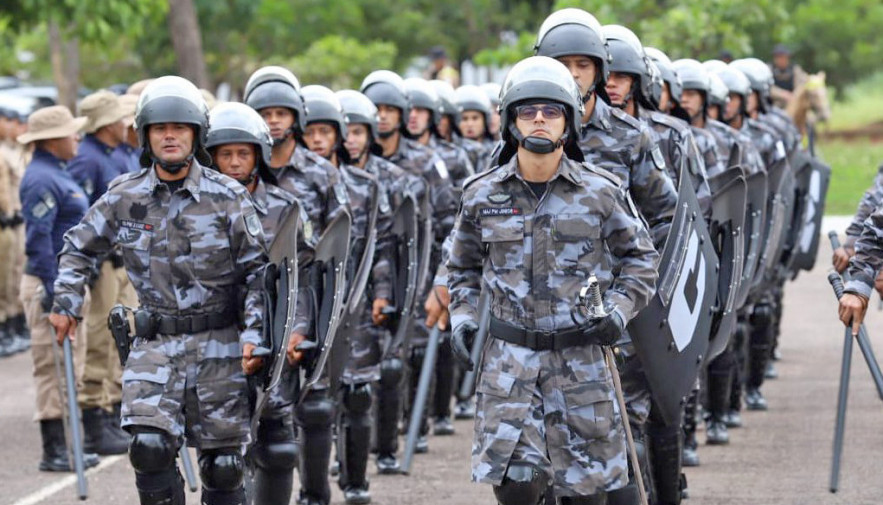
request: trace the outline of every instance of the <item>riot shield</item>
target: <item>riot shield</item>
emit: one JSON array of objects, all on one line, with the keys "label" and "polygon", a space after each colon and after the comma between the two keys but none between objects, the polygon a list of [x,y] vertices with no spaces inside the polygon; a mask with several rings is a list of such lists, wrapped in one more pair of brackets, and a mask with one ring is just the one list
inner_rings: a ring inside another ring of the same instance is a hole
[{"label": "riot shield", "polygon": [[351,261],[359,261],[358,266],[352,278],[348,280],[352,283],[348,292],[347,309],[347,314],[352,315],[362,308],[363,296],[371,270],[374,264],[374,256],[376,245],[377,234],[376,225],[378,217],[379,207],[379,187],[376,183],[372,189],[371,207],[367,226],[367,232],[361,258],[352,258]]},{"label": "riot shield", "polygon": [[752,287],[755,273],[760,266],[761,253],[764,242],[764,232],[766,223],[768,190],[766,173],[757,172],[746,177],[747,192],[746,197],[746,207],[744,255],[743,275],[738,291],[735,305],[737,309],[745,304]]},{"label": "riot shield", "polygon": [[785,246],[787,227],[790,223],[790,219],[793,212],[795,195],[794,190],[794,178],[786,159],[768,166],[767,178],[769,191],[767,209],[767,224],[762,255],[761,256],[762,268],[758,268],[755,274],[755,290],[759,291],[764,290],[777,275],[776,268],[779,264]]},{"label": "riot shield", "polygon": [[712,213],[709,230],[713,245],[719,257],[720,269],[718,279],[717,300],[711,329],[709,347],[706,356],[706,363],[725,350],[736,321],[736,300],[743,273],[745,246],[745,231],[747,186],[741,170],[737,168],[722,173],[709,181],[712,197]]},{"label": "riot shield", "polygon": [[289,209],[279,226],[274,239],[269,249],[269,260],[272,265],[265,270],[264,287],[264,316],[263,345],[254,350],[253,356],[264,356],[265,365],[256,377],[257,389],[251,422],[252,440],[256,440],[257,430],[262,411],[270,397],[270,391],[280,383],[282,372],[286,362],[285,355],[290,337],[294,329],[298,289],[298,230],[302,227],[300,207],[295,203]]},{"label": "riot shield", "polygon": [[807,194],[813,170],[810,155],[804,150],[800,149],[791,153],[790,163],[794,180],[794,203],[790,221],[787,225],[784,248],[780,258],[780,262],[783,272],[787,272],[788,279],[793,277],[794,273],[792,269],[794,248],[800,236],[808,205]]},{"label": "riot shield", "polygon": [[310,286],[314,294],[314,306],[317,310],[317,318],[315,324],[315,333],[317,341],[321,348],[318,356],[312,364],[309,375],[304,382],[300,394],[300,401],[319,382],[327,368],[327,375],[332,389],[336,388],[349,354],[348,343],[343,339],[337,340],[337,335],[343,313],[346,307],[346,274],[350,247],[351,217],[348,212],[341,212],[325,229],[316,246],[313,262],[310,266]]},{"label": "riot shield", "polygon": [[414,313],[413,309],[417,286],[418,256],[418,219],[415,198],[407,193],[396,211],[393,227],[393,233],[396,241],[393,291],[394,301],[396,308],[391,325],[393,332],[393,337],[384,350],[384,359],[390,358],[391,354],[402,348],[406,334]]},{"label": "riot shield", "polygon": [[629,331],[650,386],[651,392],[659,407],[664,421],[670,423],[680,419],[681,401],[691,391],[707,350],[712,319],[711,309],[717,297],[718,271],[718,260],[695,194],[688,178],[680,178],[679,195],[671,230],[662,255],[656,293],[648,304],[629,324]]},{"label": "riot shield", "polygon": [[827,193],[831,177],[831,168],[816,158],[813,158],[810,163],[812,168],[806,188],[806,203],[800,230],[800,234],[792,252],[792,269],[795,273],[800,270],[811,270],[814,266],[821,236],[821,228]]}]

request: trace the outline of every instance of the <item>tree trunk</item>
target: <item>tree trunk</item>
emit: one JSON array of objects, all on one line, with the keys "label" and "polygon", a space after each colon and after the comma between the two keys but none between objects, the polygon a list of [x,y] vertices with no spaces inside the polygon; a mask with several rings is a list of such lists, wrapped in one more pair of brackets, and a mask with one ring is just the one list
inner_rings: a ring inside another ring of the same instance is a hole
[{"label": "tree trunk", "polygon": [[71,111],[76,112],[77,93],[79,85],[79,56],[78,39],[74,37],[66,39],[55,21],[50,21],[48,27],[53,78],[58,90],[58,104],[67,106]]},{"label": "tree trunk", "polygon": [[192,0],[169,0],[168,25],[177,60],[177,65],[180,75],[188,79],[200,88],[209,88],[210,84],[202,48],[201,35],[196,9]]}]

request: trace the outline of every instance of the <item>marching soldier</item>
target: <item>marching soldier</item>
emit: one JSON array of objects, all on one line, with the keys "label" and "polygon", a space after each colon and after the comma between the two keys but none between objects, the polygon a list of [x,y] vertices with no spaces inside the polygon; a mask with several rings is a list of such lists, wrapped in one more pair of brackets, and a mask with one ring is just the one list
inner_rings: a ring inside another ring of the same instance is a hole
[{"label": "marching soldier", "polygon": [[[78,133],[87,122],[87,118],[74,118],[65,106],[54,106],[42,109],[31,115],[28,121],[29,132],[18,137],[20,144],[34,144],[33,157],[26,169],[20,190],[26,234],[27,265],[21,283],[21,298],[32,334],[32,354],[36,392],[36,412],[34,417],[40,424],[43,446],[43,454],[39,466],[40,471],[72,471],[73,465],[68,458],[63,421],[63,407],[58,378],[54,364],[54,333],[46,317],[49,312],[56,294],[54,286],[59,270],[56,263],[56,255],[62,250],[64,234],[79,222],[89,208],[88,199],[83,190],[66,171],[67,163],[76,156]],[[74,347],[75,376],[78,382],[83,377],[87,345],[85,324],[80,327]],[[95,454],[88,452],[85,461],[87,467],[96,465],[99,461]],[[84,294],[83,304],[88,305],[88,295]]]},{"label": "marching soldier", "polygon": [[[472,466],[472,480],[492,484],[500,505],[550,503],[546,496],[558,496],[563,504],[598,504],[625,497],[620,490],[628,483],[623,431],[601,345],[612,345],[620,336],[626,323],[646,304],[655,289],[657,256],[650,238],[617,176],[580,160],[582,156],[576,141],[583,109],[582,96],[567,68],[550,58],[534,56],[515,65],[503,86],[501,123],[505,145],[499,157],[500,165],[467,182],[448,263],[454,353],[471,370],[470,349],[477,327],[479,293],[483,285],[492,292],[490,337],[479,365],[478,404]],[[609,315],[602,319],[579,325],[573,314],[577,294],[592,272],[600,278]]]},{"label": "marching soldier", "polygon": [[117,147],[112,154],[112,158],[127,172],[135,172],[141,169],[139,160],[141,153],[136,132],[133,127],[138,96],[128,94],[124,94],[119,97],[119,103],[124,115],[122,120],[125,128],[124,140]]},{"label": "marching soldier", "polygon": [[232,179],[206,168],[212,162],[205,148],[209,110],[195,85],[179,77],[167,76],[152,81],[141,94],[135,124],[141,141],[143,170],[118,178],[81,221],[65,235],[65,247],[59,257],[59,271],[50,318],[60,340],[74,334],[83,310],[83,295],[93,263],[119,244],[125,266],[141,303],[135,314],[135,339],[123,373],[122,425],[134,436],[128,448],[141,504],[184,504],[183,482],[174,460],[183,436],[198,449],[203,503],[210,505],[245,504],[243,447],[250,439],[246,376],[260,369],[263,360],[251,354],[261,343],[262,305],[260,282],[267,258],[261,223],[244,187]]},{"label": "marching soldier", "polygon": [[857,335],[866,314],[872,290],[877,289],[875,282],[883,265],[883,249],[880,244],[880,235],[883,230],[883,211],[878,207],[864,223],[861,233],[855,244],[855,255],[850,259],[849,270],[850,279],[845,286],[844,295],[840,298],[838,312],[840,320],[851,329],[853,336]]},{"label": "marching soldier", "polygon": [[[490,167],[490,159],[495,143],[490,127],[492,121],[493,109],[485,91],[475,85],[465,85],[458,88],[455,92],[455,103],[460,111],[459,130],[462,135],[462,145],[470,154],[474,166],[480,171]],[[476,143],[480,149],[475,148]]]},{"label": "marching soldier", "polygon": [[488,127],[489,132],[495,141],[499,141],[501,137],[500,126],[500,114],[499,110],[500,102],[500,96],[501,86],[495,82],[489,82],[481,85],[480,88],[485,91],[486,94],[491,103],[491,120]]}]

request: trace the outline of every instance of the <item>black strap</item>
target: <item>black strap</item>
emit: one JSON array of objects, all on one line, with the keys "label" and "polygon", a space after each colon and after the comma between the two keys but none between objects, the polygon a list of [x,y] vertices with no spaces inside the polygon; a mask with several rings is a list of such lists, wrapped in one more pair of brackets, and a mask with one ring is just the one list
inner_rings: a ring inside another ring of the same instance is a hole
[{"label": "black strap", "polygon": [[236,322],[236,313],[232,310],[228,310],[221,312],[189,315],[187,316],[174,316],[155,314],[157,328],[157,333],[169,335],[190,334],[198,333],[210,330],[221,329],[231,326]]},{"label": "black strap", "polygon": [[511,325],[492,316],[489,329],[490,335],[501,340],[537,351],[548,350],[559,350],[570,347],[597,344],[593,340],[585,336],[584,332],[578,328],[572,328],[565,330],[531,330]]}]

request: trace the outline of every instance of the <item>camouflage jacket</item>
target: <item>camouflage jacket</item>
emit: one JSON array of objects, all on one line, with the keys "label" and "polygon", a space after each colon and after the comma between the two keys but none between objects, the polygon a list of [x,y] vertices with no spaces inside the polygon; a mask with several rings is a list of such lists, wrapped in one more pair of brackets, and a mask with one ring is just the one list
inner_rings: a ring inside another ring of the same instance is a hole
[{"label": "camouflage jacket", "polygon": [[707,124],[708,128],[714,135],[720,153],[726,158],[728,168],[740,165],[746,174],[765,172],[765,167],[759,153],[753,144],[751,137],[744,132],[736,129],[722,122],[714,120],[708,120]]},{"label": "camouflage jacket", "polygon": [[698,202],[706,217],[710,217],[711,207],[711,194],[708,184],[705,163],[697,145],[690,126],[685,122],[675,117],[659,112],[640,109],[640,117],[647,124],[654,139],[662,152],[669,175],[677,188],[680,181],[681,174],[687,174],[696,194]]},{"label": "camouflage jacket", "polygon": [[448,281],[451,297],[450,310],[453,328],[467,320],[478,321],[478,301],[482,284],[491,291],[491,314],[498,318],[527,329],[558,330],[574,327],[571,315],[579,291],[592,272],[599,278],[606,303],[613,306],[626,323],[648,303],[655,290],[658,256],[645,227],[616,176],[594,166],[563,158],[556,174],[549,182],[544,195],[538,200],[518,171],[517,154],[508,163],[476,176],[467,183],[454,232],[448,267]]},{"label": "camouflage jacket", "polygon": [[[718,149],[717,141],[713,133],[706,128],[691,127],[695,141],[701,157],[706,167],[706,174],[709,179],[724,172],[728,167],[727,162],[728,158],[722,155]],[[729,154],[729,148],[726,153]]]},{"label": "camouflage jacket", "polygon": [[434,136],[430,136],[428,147],[434,151],[445,163],[450,178],[457,196],[462,192],[462,187],[465,181],[475,173],[474,167],[465,149],[452,143],[439,139]]},{"label": "camouflage jacket", "polygon": [[350,270],[355,273],[363,255],[368,237],[370,214],[374,207],[377,207],[375,250],[372,260],[370,279],[376,298],[378,291],[385,297],[391,292],[391,271],[389,255],[391,251],[386,247],[376,247],[389,241],[387,234],[391,233],[393,216],[386,188],[372,172],[352,166],[346,165],[340,169],[350,193],[350,199],[353,211],[353,219],[351,245]]},{"label": "camouflage jacket", "polygon": [[454,134],[452,142],[465,150],[473,166],[475,173],[480,173],[490,168],[492,148],[488,149],[483,143]]},{"label": "camouflage jacket", "polygon": [[104,255],[116,244],[120,245],[125,266],[142,306],[163,314],[182,315],[238,310],[237,291],[245,286],[243,330],[240,335],[240,343],[260,344],[263,306],[260,282],[267,259],[261,223],[246,190],[240,183],[213,170],[204,168],[194,161],[182,187],[173,194],[152,168],[124,175],[114,180],[107,192],[90,209],[82,221],[65,235],[65,244],[59,256],[59,275],[56,281],[53,311],[80,316],[84,292],[95,258]]},{"label": "camouflage jacket", "polygon": [[883,201],[883,164],[881,164],[871,186],[864,194],[858,205],[856,213],[846,231],[846,246],[853,247],[856,241],[861,234],[866,219],[878,209]]},{"label": "camouflage jacket", "polygon": [[743,120],[743,125],[741,131],[745,133],[752,139],[752,143],[760,154],[764,167],[768,168],[774,164],[787,159],[787,153],[785,149],[784,144],[777,136],[776,132],[772,128],[765,124],[756,120],[747,118]]},{"label": "camouflage jacket", "polygon": [[611,172],[621,179],[648,225],[655,245],[661,250],[668,235],[677,202],[677,190],[665,169],[665,161],[658,146],[654,142],[647,127],[639,121],[620,110],[611,107],[602,100],[596,97],[593,111],[588,122],[582,125],[579,143],[587,162]]},{"label": "camouflage jacket", "polygon": [[880,239],[883,234],[883,209],[877,207],[864,223],[861,233],[855,243],[855,254],[850,261],[849,272],[851,279],[846,284],[846,292],[854,293],[870,298],[878,273],[883,265],[883,243]]},{"label": "camouflage jacket", "polygon": [[769,125],[778,132],[787,152],[789,155],[795,151],[801,148],[802,137],[799,130],[793,121],[783,109],[773,106],[768,106],[768,113],[760,115],[760,120]]},{"label": "camouflage jacket", "polygon": [[310,221],[313,233],[314,240],[318,240],[327,225],[342,211],[349,211],[349,198],[346,186],[338,169],[327,160],[298,144],[287,166],[271,170],[281,188],[294,195],[302,205]]}]

